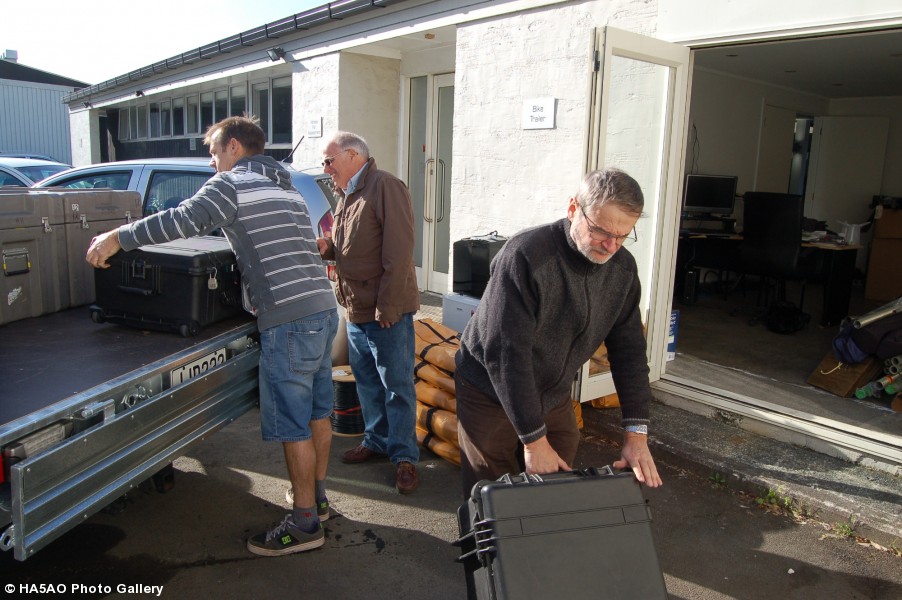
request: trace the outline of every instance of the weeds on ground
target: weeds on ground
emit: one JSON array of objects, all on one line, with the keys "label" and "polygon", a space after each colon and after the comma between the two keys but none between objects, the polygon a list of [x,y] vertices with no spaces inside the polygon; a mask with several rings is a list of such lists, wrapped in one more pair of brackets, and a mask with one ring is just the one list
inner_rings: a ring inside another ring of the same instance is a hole
[{"label": "weeds on ground", "polygon": [[776,490],[768,488],[759,493],[755,500],[757,506],[774,514],[779,514],[787,516],[798,522],[804,521],[813,517],[813,512],[800,501],[787,494],[780,487]]},{"label": "weeds on ground", "polygon": [[722,474],[715,472],[709,476],[709,480],[713,489],[722,489],[726,488],[727,483],[725,478]]}]

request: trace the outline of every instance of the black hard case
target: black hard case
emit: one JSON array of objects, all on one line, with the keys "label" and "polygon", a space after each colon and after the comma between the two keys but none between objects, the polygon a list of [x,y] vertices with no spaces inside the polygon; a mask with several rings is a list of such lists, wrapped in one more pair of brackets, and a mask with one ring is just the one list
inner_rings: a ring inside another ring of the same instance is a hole
[{"label": "black hard case", "polygon": [[461,557],[467,573],[470,598],[517,600],[563,598],[570,600],[603,598],[649,600],[668,597],[650,530],[651,514],[633,473],[613,474],[609,467],[541,476],[532,475],[506,476],[496,481],[481,481],[474,486],[471,498],[458,509]]},{"label": "black hard case", "polygon": [[481,298],[489,279],[489,268],[492,260],[499,251],[507,239],[494,232],[489,235],[466,238],[453,243],[453,273],[452,292],[468,295],[477,298]]},{"label": "black hard case", "polygon": [[108,321],[137,328],[179,332],[184,336],[196,335],[203,327],[242,312],[240,278],[234,255],[227,241],[222,237],[204,236],[144,247],[133,251],[116,253],[109,261],[111,268],[95,270],[96,303],[91,307],[92,318],[98,322]]}]

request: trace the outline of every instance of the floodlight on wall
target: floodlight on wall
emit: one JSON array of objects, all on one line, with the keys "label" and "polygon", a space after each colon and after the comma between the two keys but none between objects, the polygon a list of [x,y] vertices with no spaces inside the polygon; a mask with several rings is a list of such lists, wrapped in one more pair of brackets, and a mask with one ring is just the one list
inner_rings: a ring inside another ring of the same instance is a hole
[{"label": "floodlight on wall", "polygon": [[283,48],[279,47],[274,47],[267,50],[267,53],[271,61],[275,62],[281,60],[286,56],[286,52]]},{"label": "floodlight on wall", "polygon": [[89,109],[93,108],[93,106],[91,102],[86,101],[82,103],[85,109]]},{"label": "floodlight on wall", "polygon": [[142,90],[138,90],[135,92],[135,96],[138,97],[142,97],[145,95],[143,91]]}]

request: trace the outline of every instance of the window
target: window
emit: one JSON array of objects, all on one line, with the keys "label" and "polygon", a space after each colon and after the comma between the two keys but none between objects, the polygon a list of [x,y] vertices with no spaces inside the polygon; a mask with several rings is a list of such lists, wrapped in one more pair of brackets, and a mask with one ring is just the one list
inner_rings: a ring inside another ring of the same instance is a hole
[{"label": "window", "polygon": [[61,164],[51,164],[47,165],[27,166],[18,167],[18,171],[22,173],[33,181],[37,182],[52,175],[63,171],[68,170],[68,166]]},{"label": "window", "polygon": [[91,189],[106,188],[116,190],[127,190],[131,178],[132,172],[127,171],[123,172],[98,173],[71,178],[52,184],[56,187],[62,187],[76,189]]},{"label": "window", "polygon": [[177,136],[181,136],[185,134],[185,120],[184,99],[180,98],[174,98],[172,101],[172,135]]},{"label": "window", "polygon": [[134,139],[138,137],[138,123],[137,112],[135,106],[131,106],[128,108],[129,116],[129,121],[130,125],[129,130],[129,135],[128,139]]},{"label": "window", "polygon": [[154,138],[161,137],[161,121],[160,104],[155,102],[149,104],[150,130],[150,137]]},{"label": "window", "polygon": [[182,201],[194,195],[213,174],[213,172],[197,172],[156,172],[152,175],[145,200],[144,216],[176,207]]},{"label": "window", "polygon": [[214,122],[217,122],[229,116],[228,111],[228,90],[218,90],[215,92],[214,109]]},{"label": "window", "polygon": [[10,186],[25,187],[25,183],[21,181],[17,178],[10,174],[2,171],[0,171],[0,186]]},{"label": "window", "polygon": [[129,107],[124,107],[119,110],[119,123],[118,140],[129,140]]},{"label": "window", "polygon": [[142,104],[137,107],[137,137],[142,138],[148,138],[148,108],[146,104]]},{"label": "window", "polygon": [[264,132],[267,140],[269,139],[269,83],[258,83],[252,85],[252,104],[251,108],[254,113],[260,120],[260,125]]},{"label": "window", "polygon": [[272,107],[271,111],[272,117],[272,143],[286,143],[290,144],[292,140],[292,111],[291,76],[272,80]]},{"label": "window", "polygon": [[206,131],[214,122],[214,113],[213,109],[214,101],[214,92],[206,92],[201,94],[200,99],[200,108],[201,122],[200,120],[201,131]]},{"label": "window", "polygon": [[231,95],[230,116],[243,116],[247,110],[246,85],[241,85],[231,87]]},{"label": "window", "polygon": [[199,109],[198,96],[196,95],[186,97],[186,134],[195,134],[199,132]]},{"label": "window", "polygon": [[172,134],[171,127],[171,119],[170,115],[171,111],[170,106],[170,101],[167,100],[160,103],[160,110],[161,132],[161,136],[169,136]]}]

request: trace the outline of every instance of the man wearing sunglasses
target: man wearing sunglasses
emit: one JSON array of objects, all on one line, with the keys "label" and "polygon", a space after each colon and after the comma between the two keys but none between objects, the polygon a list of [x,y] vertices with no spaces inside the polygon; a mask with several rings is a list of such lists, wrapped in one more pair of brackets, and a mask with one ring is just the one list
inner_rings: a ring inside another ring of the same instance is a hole
[{"label": "man wearing sunglasses", "polygon": [[336,261],[337,299],[347,310],[347,332],[350,364],[355,380],[365,424],[363,443],[342,455],[343,462],[355,464],[387,456],[396,467],[396,487],[402,495],[415,491],[419,482],[416,466],[419,456],[415,429],[416,405],[413,370],[415,353],[413,315],[419,308],[419,296],[413,259],[415,229],[410,194],[405,184],[390,173],[378,169],[365,140],[354,133],[337,132],[323,148],[323,169],[331,177],[340,198],[336,211],[331,238],[317,239],[321,257]]},{"label": "man wearing sunglasses", "polygon": [[638,480],[653,488],[662,484],[647,445],[650,392],[645,342],[639,310],[640,284],[635,259],[622,246],[636,240],[635,225],[643,211],[644,199],[638,183],[623,171],[609,169],[586,174],[577,194],[569,200],[565,219],[518,233],[507,242],[492,262],[489,282],[478,307],[462,335],[455,376],[464,497],[468,497],[476,481],[524,471],[539,474],[571,469],[580,437],[571,405],[571,386],[578,371],[604,341],[607,347],[613,379],[620,398],[624,439],[620,460],[614,463],[615,468],[631,468]]}]

